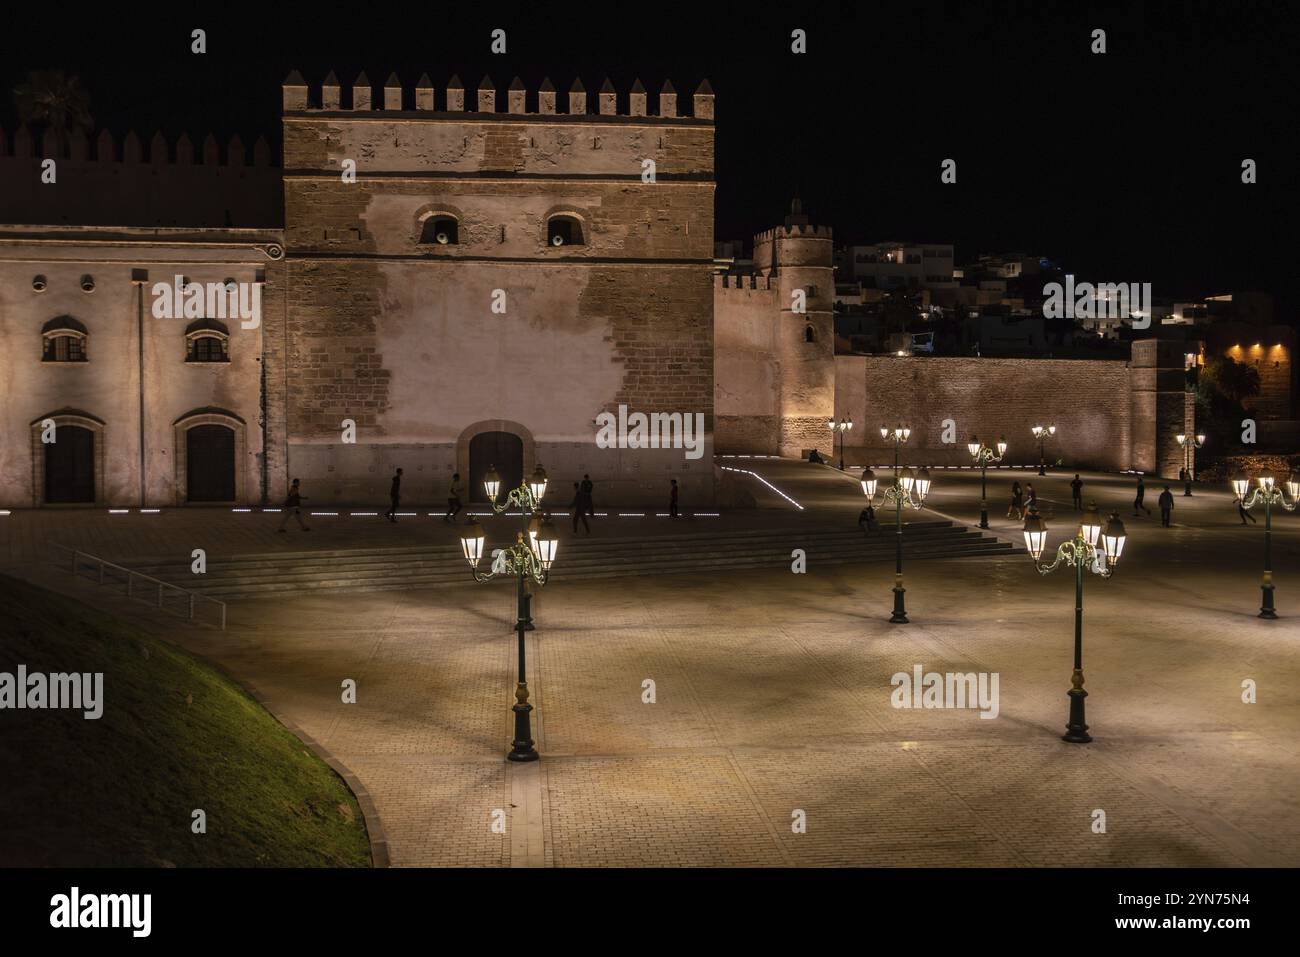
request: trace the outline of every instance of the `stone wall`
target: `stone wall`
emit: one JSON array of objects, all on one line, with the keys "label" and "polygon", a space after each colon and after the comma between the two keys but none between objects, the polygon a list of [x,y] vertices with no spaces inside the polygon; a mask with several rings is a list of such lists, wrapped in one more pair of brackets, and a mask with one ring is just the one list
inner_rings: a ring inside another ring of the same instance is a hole
[{"label": "stone wall", "polygon": [[[893,446],[880,439],[879,427],[903,425],[914,430],[903,455],[916,464],[962,465],[971,462],[965,445],[973,434],[990,445],[1004,435],[1009,445],[1005,460],[1008,464],[1037,464],[1039,446],[1029,430],[1035,425],[1057,425],[1057,437],[1048,440],[1043,451],[1049,463],[1061,458],[1068,467],[1120,470],[1132,465],[1132,440],[1129,366],[1119,361],[873,356],[839,356],[835,358],[837,413],[851,415],[855,425],[844,441],[847,464],[892,463]],[[955,422],[955,444],[942,442],[945,419]]]}]

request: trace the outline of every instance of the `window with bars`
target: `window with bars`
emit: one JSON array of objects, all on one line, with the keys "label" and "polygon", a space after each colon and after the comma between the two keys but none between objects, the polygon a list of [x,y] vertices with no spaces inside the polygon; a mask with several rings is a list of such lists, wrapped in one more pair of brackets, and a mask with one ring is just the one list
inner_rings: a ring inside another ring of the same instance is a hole
[{"label": "window with bars", "polygon": [[188,362],[228,362],[227,340],[223,337],[212,335],[206,336],[197,336],[190,339],[187,357]]},{"label": "window with bars", "polygon": [[54,362],[76,362],[87,361],[85,337],[80,335],[64,332],[45,336],[44,341],[43,361]]}]

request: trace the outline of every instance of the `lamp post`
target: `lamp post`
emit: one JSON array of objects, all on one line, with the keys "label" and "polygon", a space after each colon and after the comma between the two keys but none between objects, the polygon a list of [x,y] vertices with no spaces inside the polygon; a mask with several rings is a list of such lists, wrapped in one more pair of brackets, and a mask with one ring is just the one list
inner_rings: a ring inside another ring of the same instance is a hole
[{"label": "lamp post", "polygon": [[463,552],[476,581],[485,582],[499,576],[514,575],[517,580],[517,603],[518,679],[513,710],[515,717],[515,732],[508,760],[522,762],[539,760],[531,735],[529,694],[526,683],[525,632],[531,629],[529,582],[545,585],[558,548],[558,535],[550,519],[537,513],[548,482],[546,474],[539,464],[528,482],[509,492],[505,503],[497,504],[501,483],[494,466],[489,468],[484,483],[494,513],[500,514],[513,505],[518,505],[525,519],[513,545],[501,550],[487,573],[479,571],[478,566],[484,554],[484,530],[475,518],[460,533]]},{"label": "lamp post", "polygon": [[1087,743],[1092,740],[1085,719],[1085,698],[1082,653],[1083,586],[1085,568],[1105,578],[1111,577],[1120,558],[1126,539],[1125,529],[1117,513],[1112,512],[1104,530],[1094,501],[1085,513],[1075,537],[1058,546],[1055,560],[1045,566],[1039,560],[1047,544],[1047,528],[1035,507],[1031,507],[1024,523],[1024,535],[1028,551],[1039,573],[1045,576],[1063,564],[1074,569],[1076,577],[1074,655],[1068,726],[1063,740],[1073,743]]},{"label": "lamp post", "polygon": [[1031,432],[1038,441],[1039,445],[1039,456],[1040,460],[1038,473],[1041,477],[1046,475],[1044,457],[1044,444],[1047,438],[1056,434],[1057,429],[1055,425],[1042,426],[1036,425],[1031,428]]},{"label": "lamp post", "polygon": [[832,432],[833,448],[834,444],[835,435],[838,431],[839,436],[840,450],[840,456],[839,467],[841,471],[845,468],[843,453],[844,433],[852,429],[853,425],[851,417],[837,421],[833,418],[828,420],[828,427]]},{"label": "lamp post", "polygon": [[1262,583],[1262,604],[1258,617],[1266,619],[1276,619],[1271,561],[1271,510],[1274,505],[1279,505],[1288,511],[1294,511],[1300,498],[1300,475],[1291,474],[1286,483],[1291,502],[1287,503],[1287,497],[1276,485],[1275,477],[1271,471],[1266,469],[1257,476],[1257,487],[1247,500],[1250,482],[1245,472],[1239,472],[1232,481],[1233,490],[1244,509],[1250,509],[1261,503],[1265,506],[1265,535],[1264,568]]},{"label": "lamp post", "polygon": [[992,450],[979,441],[977,437],[972,435],[968,444],[968,449],[974,462],[981,467],[981,507],[979,528],[988,529],[988,519],[986,489],[986,471],[988,463],[1002,461],[1008,445],[1003,436],[997,443],[997,452],[996,457]]},{"label": "lamp post", "polygon": [[1192,486],[1195,458],[1195,450],[1203,447],[1206,437],[1204,433],[1198,433],[1192,436],[1180,433],[1175,437],[1183,451],[1184,463],[1185,489],[1184,496],[1189,498],[1192,494]]},{"label": "lamp post", "polygon": [[[927,469],[921,469],[919,473],[901,470],[899,456],[900,447],[910,439],[911,429],[901,426],[891,429],[884,427],[880,429],[882,439],[895,445],[894,468],[894,485],[885,491],[882,500],[882,506],[893,503],[896,511],[896,565],[893,612],[890,619],[890,623],[908,623],[904,602],[902,516],[904,508],[921,509],[931,486],[931,478]],[[874,473],[869,469],[864,469],[861,481],[863,491],[869,501],[874,501],[877,485]]]}]

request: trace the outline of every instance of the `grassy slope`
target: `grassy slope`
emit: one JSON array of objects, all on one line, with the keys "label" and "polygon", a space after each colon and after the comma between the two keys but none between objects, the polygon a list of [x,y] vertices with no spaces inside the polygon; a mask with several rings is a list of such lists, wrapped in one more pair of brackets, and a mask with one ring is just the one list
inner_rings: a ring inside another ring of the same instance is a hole
[{"label": "grassy slope", "polygon": [[[369,845],[356,801],[341,779],[251,698],[219,672],[180,649],[67,598],[0,576],[0,671],[14,673],[21,662],[31,672],[104,672],[104,716],[85,721],[81,711],[0,710],[0,866],[369,866]],[[207,812],[207,834],[191,833],[191,812],[198,807]]]}]

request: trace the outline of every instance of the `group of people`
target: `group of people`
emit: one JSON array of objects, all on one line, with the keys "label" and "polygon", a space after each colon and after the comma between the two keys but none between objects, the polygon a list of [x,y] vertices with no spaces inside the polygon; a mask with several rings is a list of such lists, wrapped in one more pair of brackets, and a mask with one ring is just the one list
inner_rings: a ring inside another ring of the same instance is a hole
[{"label": "group of people", "polygon": [[[1023,489],[1019,480],[1014,480],[1011,489],[1011,498],[1006,516],[1023,521],[1029,510],[1038,507],[1038,496],[1032,482],[1027,482]],[[1164,485],[1157,502],[1161,517],[1161,526],[1167,528],[1172,526],[1172,514],[1175,504],[1174,496],[1169,485]],[[1137,478],[1133,515],[1140,517],[1144,512],[1148,517],[1152,514],[1151,509],[1145,505],[1146,488],[1144,479],[1140,474]],[[1077,472],[1070,484],[1073,511],[1084,511],[1083,494],[1084,482]],[[877,527],[875,509],[869,505],[860,512],[857,524],[869,533]],[[1238,497],[1232,501],[1238,508],[1241,524],[1256,523],[1256,519],[1248,512]]]},{"label": "group of people", "polygon": [[[594,483],[588,474],[584,474],[582,481],[573,483],[574,495],[569,507],[572,511],[573,528],[576,535],[580,521],[588,534],[592,531],[587,518],[594,517]],[[301,494],[301,480],[294,478],[282,509],[283,514],[278,530],[285,533],[289,518],[294,518],[302,531],[311,531],[302,518],[301,504],[307,498]],[[460,474],[454,472],[448,487],[447,507],[444,517],[445,523],[454,524],[457,516],[464,507],[461,500],[462,488]],[[389,496],[390,506],[383,516],[396,524],[400,505],[403,469],[398,467],[392,477]],[[679,493],[677,479],[670,479],[668,517],[679,518]]]}]

